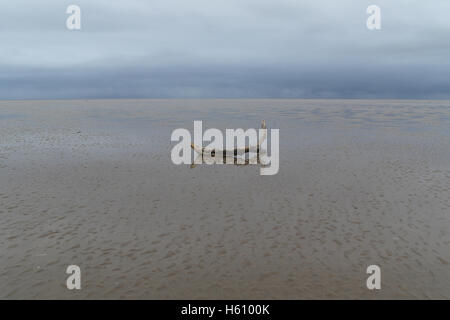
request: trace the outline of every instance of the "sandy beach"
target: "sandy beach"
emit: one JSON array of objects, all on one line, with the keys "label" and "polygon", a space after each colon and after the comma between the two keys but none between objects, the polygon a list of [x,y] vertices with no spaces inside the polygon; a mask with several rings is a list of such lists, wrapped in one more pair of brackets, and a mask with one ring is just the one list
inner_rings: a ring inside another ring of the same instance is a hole
[{"label": "sandy beach", "polygon": [[[450,101],[364,100],[57,100],[53,101],[0,101],[0,299],[303,299],[430,299],[450,299]],[[260,176],[258,166],[204,165],[192,169],[187,165],[176,166],[170,160],[171,132],[178,127],[193,130],[193,120],[202,120],[205,128],[257,128],[264,118],[269,128],[280,128],[280,170],[276,176]],[[66,266],[78,264],[82,271],[82,290],[69,291],[66,287]],[[371,291],[366,288],[366,267],[373,264],[379,265],[382,273],[382,289]]]}]

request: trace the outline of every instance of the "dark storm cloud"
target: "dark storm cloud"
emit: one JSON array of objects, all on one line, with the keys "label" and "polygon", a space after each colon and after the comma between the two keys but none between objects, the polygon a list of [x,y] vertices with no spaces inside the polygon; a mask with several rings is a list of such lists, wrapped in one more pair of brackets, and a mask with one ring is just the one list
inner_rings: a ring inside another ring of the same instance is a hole
[{"label": "dark storm cloud", "polygon": [[393,98],[416,99],[448,98],[448,83],[450,83],[450,66],[441,67],[417,66],[413,70],[408,66],[391,65],[388,71],[377,66],[354,64],[344,66],[323,65],[298,69],[278,69],[263,67],[237,67],[194,67],[152,68],[144,69],[136,67],[116,68],[64,69],[26,69],[14,68],[14,76],[0,77],[0,95],[12,99],[18,99],[30,96],[37,99],[92,98],[143,98],[147,97],[162,98],[194,97],[216,98],[255,98]]},{"label": "dark storm cloud", "polygon": [[[430,3],[420,1],[334,1],[330,0],[308,1],[229,0],[157,1],[120,0],[78,1],[41,0],[37,2],[19,0],[0,4],[0,99],[179,97],[255,97],[392,98],[450,98],[450,21],[448,17],[450,5],[449,1],[437,0]],[[72,3],[80,6],[82,11],[82,31],[68,31],[65,27],[66,7]],[[365,25],[367,15],[365,11],[369,4],[378,4],[382,10],[382,30],[369,32]]]}]

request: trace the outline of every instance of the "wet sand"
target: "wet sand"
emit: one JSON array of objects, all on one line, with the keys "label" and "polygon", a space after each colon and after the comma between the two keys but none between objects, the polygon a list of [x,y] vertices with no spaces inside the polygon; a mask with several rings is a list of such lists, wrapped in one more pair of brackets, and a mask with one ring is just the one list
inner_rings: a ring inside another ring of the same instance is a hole
[{"label": "wet sand", "polygon": [[[109,299],[113,298],[138,299],[317,299],[450,298],[450,101],[287,100],[78,100],[74,101],[0,101],[0,298],[7,299]],[[269,128],[280,128],[280,172],[274,176],[260,176],[258,166],[205,165],[190,169],[189,165],[175,166],[170,159],[170,133],[176,128],[193,129],[193,120],[203,120],[204,128],[257,128],[264,118]],[[80,265],[82,272],[82,290],[67,291],[65,268],[72,264]],[[381,266],[382,290],[370,291],[366,288],[366,267],[372,264]]]}]

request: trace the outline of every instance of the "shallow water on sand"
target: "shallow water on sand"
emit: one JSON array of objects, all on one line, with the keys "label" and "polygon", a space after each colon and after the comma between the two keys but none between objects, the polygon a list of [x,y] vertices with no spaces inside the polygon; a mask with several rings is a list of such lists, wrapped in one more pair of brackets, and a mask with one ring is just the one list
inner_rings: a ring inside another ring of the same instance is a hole
[{"label": "shallow water on sand", "polygon": [[[74,101],[0,101],[0,298],[100,298],[194,298],[219,299],[223,298],[284,299],[319,298],[450,298],[450,101],[295,100],[78,100]],[[176,166],[170,161],[171,132],[178,127],[193,131],[193,120],[203,120],[203,128],[258,128],[264,118],[269,128],[280,128],[280,172],[274,176],[260,176],[258,166],[206,165],[190,169],[189,165]],[[382,274],[382,290],[370,292],[366,287],[366,267],[372,264],[380,265]],[[80,265],[82,272],[82,290],[67,291],[65,269],[72,264]]]}]

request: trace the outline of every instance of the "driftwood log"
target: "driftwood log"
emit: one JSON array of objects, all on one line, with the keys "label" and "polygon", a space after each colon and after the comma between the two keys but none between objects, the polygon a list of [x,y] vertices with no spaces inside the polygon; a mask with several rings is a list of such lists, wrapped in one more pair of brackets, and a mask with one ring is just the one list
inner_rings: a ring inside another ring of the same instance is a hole
[{"label": "driftwood log", "polygon": [[[245,159],[244,163],[239,163],[238,160],[244,160],[238,158],[238,154],[239,155],[245,154],[251,152],[257,152],[256,160],[257,164],[260,164],[260,149],[261,145],[265,140],[268,132],[264,131],[262,138],[256,146],[250,146],[243,148],[235,148],[231,150],[223,149],[208,149],[204,147],[201,148],[193,143],[191,143],[191,148],[196,152],[197,152],[202,159],[207,158],[211,160],[217,159],[216,154],[219,156],[221,155],[224,163],[229,163],[225,161],[230,158],[231,155],[233,155],[233,163],[236,165],[246,165],[250,164],[250,159]],[[261,129],[266,129],[266,124],[264,119],[261,124]],[[196,165],[195,161],[191,164],[191,168],[194,168]]]}]

